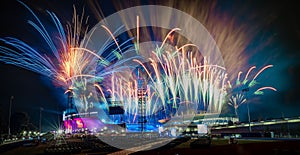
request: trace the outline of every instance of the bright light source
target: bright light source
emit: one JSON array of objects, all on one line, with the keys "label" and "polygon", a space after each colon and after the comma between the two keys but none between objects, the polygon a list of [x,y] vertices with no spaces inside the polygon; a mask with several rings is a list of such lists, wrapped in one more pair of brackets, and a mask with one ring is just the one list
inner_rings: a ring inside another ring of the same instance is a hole
[{"label": "bright light source", "polygon": [[60,134],[63,133],[63,130],[59,129],[57,132]]}]

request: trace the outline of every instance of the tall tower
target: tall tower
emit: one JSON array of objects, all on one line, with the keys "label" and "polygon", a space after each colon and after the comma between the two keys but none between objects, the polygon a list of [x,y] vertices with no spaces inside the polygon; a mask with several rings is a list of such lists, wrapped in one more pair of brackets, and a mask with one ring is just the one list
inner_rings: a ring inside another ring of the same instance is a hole
[{"label": "tall tower", "polygon": [[63,117],[64,127],[67,133],[71,133],[74,128],[76,128],[75,124],[73,122],[74,117],[77,117],[78,117],[78,115],[76,116],[77,112],[77,111],[74,105],[74,101],[73,96],[74,98],[73,94],[74,95],[73,89],[70,88],[64,93],[67,94],[67,102],[66,109],[63,113]]},{"label": "tall tower", "polygon": [[146,86],[144,78],[142,75],[143,68],[141,67],[142,66],[138,67],[137,71],[136,75],[137,74],[138,92],[138,121],[139,127],[142,133],[145,129],[145,125],[147,121],[146,118],[146,105],[145,103],[146,99],[145,94],[146,96]]},{"label": "tall tower", "polygon": [[74,108],[73,99],[73,89],[69,88],[67,92],[67,108],[69,109],[73,109]]},{"label": "tall tower", "polygon": [[71,114],[76,114],[77,112],[77,110],[74,104],[74,93],[73,89],[69,88],[66,92],[67,96],[67,105],[66,110],[65,112],[69,119],[73,119],[73,115]]}]

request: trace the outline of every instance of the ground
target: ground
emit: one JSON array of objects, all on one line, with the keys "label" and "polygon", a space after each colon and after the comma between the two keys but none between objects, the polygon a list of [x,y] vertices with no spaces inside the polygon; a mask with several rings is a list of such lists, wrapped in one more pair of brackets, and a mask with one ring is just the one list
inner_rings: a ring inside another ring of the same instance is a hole
[{"label": "ground", "polygon": [[[96,152],[81,153],[77,153],[77,155],[86,154],[105,154],[109,153],[116,154],[131,154],[135,155],[154,154],[161,154],[165,155],[172,154],[172,155],[176,154],[180,155],[191,154],[231,154],[229,155],[238,154],[242,155],[251,154],[282,154],[300,154],[300,140],[277,140],[255,139],[238,139],[238,144],[228,144],[228,139],[213,139],[210,146],[203,145],[199,145],[193,148],[190,147],[190,144],[197,140],[195,139],[191,139],[175,146],[162,148],[143,152],[131,152],[127,151],[107,152],[100,151]],[[25,153],[29,155],[34,154],[44,154],[44,150],[49,145],[45,144],[41,144],[37,146],[21,146],[11,150],[0,153],[3,155],[19,155]]]}]

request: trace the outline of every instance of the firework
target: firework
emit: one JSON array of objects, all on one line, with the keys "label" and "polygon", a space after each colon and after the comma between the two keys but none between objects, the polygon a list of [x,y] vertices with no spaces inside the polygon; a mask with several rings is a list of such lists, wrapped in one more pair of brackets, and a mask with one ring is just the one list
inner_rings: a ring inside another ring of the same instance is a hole
[{"label": "firework", "polygon": [[[238,118],[238,108],[247,101],[247,97],[245,93],[243,92],[247,91],[246,92],[250,91],[250,94],[248,95],[263,95],[263,90],[268,90],[277,91],[274,87],[266,86],[255,88],[258,84],[258,83],[256,80],[257,77],[267,69],[273,67],[273,65],[268,65],[266,66],[265,66],[261,69],[253,76],[251,76],[251,72],[257,67],[255,66],[253,66],[249,68],[243,80],[241,80],[242,72],[240,71],[237,76],[236,81],[234,86],[231,85],[229,81],[228,84],[227,96],[229,96],[229,98],[227,102],[228,104],[229,105],[233,107],[235,111],[235,114]],[[252,91],[249,90],[251,89]]]},{"label": "firework", "polygon": [[[123,69],[122,73],[113,73],[108,83],[111,85],[106,86],[107,90],[111,95],[111,101],[120,101],[124,104],[125,112],[130,123],[136,122],[136,116],[138,112],[138,88],[137,79],[144,78],[147,84],[145,92],[146,100],[146,116],[155,119],[154,115],[161,111],[165,111],[165,117],[168,117],[176,115],[184,115],[195,114],[199,111],[212,113],[216,113],[221,111],[224,96],[226,95],[226,78],[225,68],[217,65],[211,65],[206,59],[202,65],[199,57],[199,60],[192,54],[198,51],[192,51],[186,52],[185,48],[189,46],[196,46],[192,44],[188,44],[176,49],[167,49],[168,47],[164,44],[174,30],[181,30],[176,28],[168,33],[160,47],[155,50],[147,60],[148,64],[145,64],[137,58],[131,60],[137,63],[136,67],[140,66],[144,69],[143,75],[138,75],[132,74],[134,66],[130,66],[127,71],[127,74]],[[142,52],[140,48],[136,48],[136,53]],[[186,108],[177,109],[180,107],[184,107]],[[148,49],[144,52],[149,52]]]},{"label": "firework", "polygon": [[34,20],[29,20],[28,23],[41,35],[47,46],[42,48],[46,49],[50,49],[50,51],[46,53],[43,53],[42,50],[37,50],[31,47],[31,46],[20,40],[15,38],[7,38],[1,39],[7,46],[1,46],[1,61],[5,62],[5,63],[14,65],[36,72],[44,76],[51,78],[56,84],[65,88],[66,89],[73,87],[74,81],[78,77],[92,77],[88,70],[88,66],[94,61],[100,58],[98,57],[94,57],[94,53],[85,49],[79,46],[81,41],[79,36],[86,34],[87,29],[82,28],[84,21],[84,17],[78,18],[75,8],[74,11],[74,16],[71,23],[67,25],[66,31],[64,30],[62,25],[56,15],[52,12],[46,11],[52,20],[53,26],[54,24],[57,32],[58,32],[56,36],[51,36],[49,32],[46,27],[32,10],[28,6],[21,2],[20,3],[30,11],[34,18]]},{"label": "firework", "polygon": [[[91,91],[93,90],[95,81],[101,79],[101,75],[95,76],[95,70],[96,66],[107,67],[111,61],[120,54],[117,51],[101,57],[102,51],[91,51],[85,47],[89,40],[85,36],[88,30],[88,18],[84,18],[84,11],[81,16],[78,15],[74,6],[73,18],[71,22],[67,24],[65,28],[61,23],[57,16],[52,12],[46,11],[53,25],[51,26],[55,26],[55,30],[49,31],[46,26],[41,20],[27,5],[22,2],[19,2],[33,15],[33,20],[28,20],[28,22],[40,35],[45,44],[38,49],[32,47],[24,41],[14,38],[9,37],[0,39],[0,41],[4,43],[0,48],[0,61],[13,65],[38,73],[43,76],[49,77],[53,82],[56,85],[65,89],[66,93],[70,91],[74,92],[74,97],[80,99],[75,103],[79,111],[83,110],[86,111],[92,104],[92,100],[95,102],[95,92]],[[107,42],[101,49],[105,50],[113,45],[111,42]],[[115,38],[115,43],[120,51],[123,45],[122,43],[120,46]],[[104,75],[108,74],[103,70],[102,74]],[[110,32],[108,28],[105,29]],[[55,34],[54,36],[50,34]]]},{"label": "firework", "polygon": [[[144,18],[134,15],[123,18],[136,17],[134,22],[126,21],[123,26],[111,31],[108,25],[102,24],[101,28],[106,32],[107,36],[101,36],[101,41],[90,38],[96,29],[92,29],[87,36],[87,22],[83,16],[79,17],[74,8],[74,16],[71,23],[64,29],[60,21],[54,13],[47,11],[58,33],[56,36],[51,36],[46,27],[32,10],[21,2],[32,14],[35,19],[27,22],[41,35],[47,46],[45,49],[50,49],[49,53],[44,53],[31,47],[23,41],[13,38],[5,38],[0,40],[8,46],[0,46],[1,61],[33,71],[50,78],[58,85],[69,91],[75,92],[75,97],[79,98],[78,107],[84,111],[88,110],[95,99],[95,92],[89,91],[96,87],[100,95],[100,101],[104,103],[106,109],[115,102],[119,102],[123,104],[128,122],[137,122],[139,90],[138,85],[139,78],[145,81],[144,88],[146,115],[150,119],[160,119],[155,116],[161,112],[163,117],[167,118],[180,115],[193,115],[201,113],[220,113],[224,103],[234,106],[237,115],[238,106],[246,102],[245,96],[240,91],[245,87],[253,89],[257,84],[256,78],[265,70],[273,66],[271,65],[265,66],[252,77],[251,72],[257,67],[251,67],[248,71],[243,80],[241,80],[242,72],[238,73],[235,79],[234,73],[237,69],[245,66],[247,56],[242,55],[250,41],[245,37],[244,26],[240,29],[236,30],[234,26],[223,28],[224,23],[219,24],[216,18],[209,17],[205,14],[201,14],[199,18],[203,21],[208,30],[213,34],[217,43],[220,47],[225,60],[226,68],[216,63],[213,57],[208,57],[216,50],[210,46],[215,44],[214,40],[205,36],[200,38],[209,42],[200,47],[192,42],[201,35],[205,35],[206,29],[199,34],[195,33],[187,39],[180,35],[180,31],[197,30],[187,23],[176,21],[182,26],[170,30],[153,28],[152,33],[162,42],[158,44],[153,43],[152,47],[145,48],[147,39],[151,40],[151,34],[148,29],[138,27],[146,24],[140,19]],[[117,37],[122,29],[131,23],[136,23],[136,29],[127,31],[130,39],[123,41]],[[263,94],[264,89],[276,91],[275,87],[259,87],[252,93],[256,95]],[[102,46],[94,50],[90,50],[87,44],[94,41]],[[173,19],[167,15],[161,23],[173,23],[165,19]],[[232,60],[240,60],[238,65],[231,64]],[[234,25],[235,20],[228,22]],[[134,39],[133,45],[128,43]],[[201,51],[207,51],[205,56]],[[110,95],[109,101],[106,94]]]},{"label": "firework", "polygon": [[[160,44],[153,45],[147,49],[147,44],[140,43],[139,38],[141,33],[137,27],[135,47],[136,58],[130,58],[122,56],[119,62],[111,68],[119,68],[118,65],[124,65],[126,61],[133,61],[131,66],[125,65],[120,71],[114,70],[109,78],[105,81],[106,85],[101,91],[106,90],[111,96],[110,100],[119,102],[123,104],[128,123],[133,123],[137,122],[138,108],[139,108],[138,99],[139,98],[138,79],[142,78],[146,82],[145,91],[145,114],[148,120],[157,121],[158,117],[168,118],[181,115],[193,115],[201,113],[220,113],[224,104],[227,103],[234,107],[236,116],[238,107],[242,104],[246,102],[245,96],[241,92],[235,93],[236,89],[241,89],[245,87],[251,88],[257,85],[256,78],[265,70],[273,66],[268,65],[259,70],[253,77],[251,73],[256,67],[254,66],[249,69],[243,80],[241,80],[242,72],[239,72],[236,78],[230,75],[225,67],[213,64],[208,58],[202,56],[196,45],[189,43],[179,46],[175,45],[171,46],[166,43],[170,43],[174,36],[174,32],[182,30],[178,28],[174,28],[168,32]],[[256,89],[254,95],[262,94],[262,91],[267,89],[277,91],[272,87],[263,87]],[[139,75],[134,74],[140,66],[143,70],[138,72]],[[234,87],[230,84],[234,81],[230,79],[236,79]],[[136,19],[137,26],[139,23],[139,15]],[[144,55],[147,53],[149,54],[143,58],[137,56]]]}]

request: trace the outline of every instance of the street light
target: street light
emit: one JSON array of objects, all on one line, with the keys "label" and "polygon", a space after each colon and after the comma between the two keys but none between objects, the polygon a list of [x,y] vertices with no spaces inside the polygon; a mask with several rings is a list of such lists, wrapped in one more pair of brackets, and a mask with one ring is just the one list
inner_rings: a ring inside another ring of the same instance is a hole
[{"label": "street light", "polygon": [[10,125],[11,119],[11,110],[12,102],[14,98],[14,96],[11,96],[10,101],[9,112],[8,125],[8,135],[11,135]]},{"label": "street light", "polygon": [[[249,132],[251,132],[252,131],[251,126],[251,121],[249,107],[249,102],[247,102],[247,108],[248,118],[249,128]],[[248,86],[247,88],[242,89],[242,92],[246,92],[246,102],[247,100],[247,93],[249,90]]]}]

